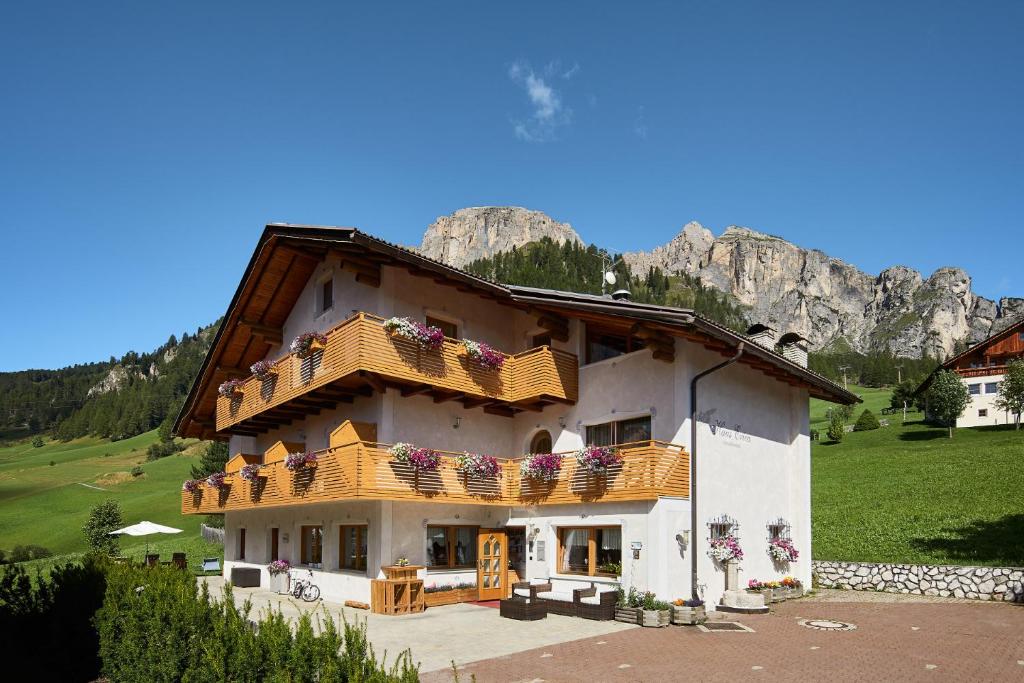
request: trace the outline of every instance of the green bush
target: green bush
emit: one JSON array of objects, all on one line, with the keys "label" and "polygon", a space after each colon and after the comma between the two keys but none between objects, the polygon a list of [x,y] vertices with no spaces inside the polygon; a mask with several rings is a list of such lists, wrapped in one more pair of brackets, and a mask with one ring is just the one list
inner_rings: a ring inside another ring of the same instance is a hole
[{"label": "green bush", "polygon": [[91,550],[113,556],[118,549],[118,536],[113,536],[108,533],[119,528],[123,522],[120,505],[117,501],[111,499],[97,504],[91,509],[89,517],[82,528]]},{"label": "green bush", "polygon": [[0,573],[0,639],[10,656],[4,658],[4,680],[93,681],[99,677],[100,669],[98,636],[92,624],[92,618],[102,603],[106,587],[103,558],[88,555],[82,564],[67,564],[53,567],[47,576],[39,575],[34,582],[20,565],[8,565]]},{"label": "green bush", "polygon": [[870,409],[865,409],[859,417],[854,426],[854,431],[858,432],[875,430],[880,427],[879,421]]},{"label": "green bush", "polygon": [[250,619],[250,602],[237,609],[229,588],[223,600],[212,599],[205,584],[199,589],[193,576],[170,568],[161,567],[145,569],[123,565],[110,566],[105,603],[96,615],[103,675],[113,681],[286,681],[294,683],[320,681],[358,681],[368,683],[400,683],[418,681],[418,672],[408,652],[402,653],[389,670],[378,663],[366,638],[365,626],[344,623],[341,632],[330,616],[318,617],[318,633],[309,614],[304,614],[293,629],[280,612],[264,612],[256,623]]},{"label": "green bush", "polygon": [[150,445],[147,449],[147,460],[152,461],[175,454],[185,449],[184,443],[172,441],[161,441]]},{"label": "green bush", "polygon": [[829,425],[827,432],[828,438],[833,442],[837,443],[843,440],[845,433],[845,421],[839,410],[833,410],[830,416]]},{"label": "green bush", "polygon": [[131,467],[130,473],[132,477],[138,477],[143,475],[144,471],[142,467],[138,465]]},{"label": "green bush", "polygon": [[18,545],[14,546],[8,559],[9,562],[15,563],[28,561],[45,558],[52,556],[53,552],[47,548],[39,545],[31,544],[26,545]]},{"label": "green bush", "polygon": [[44,446],[44,442],[42,436],[37,436],[32,439],[31,445],[35,448],[39,448]]}]

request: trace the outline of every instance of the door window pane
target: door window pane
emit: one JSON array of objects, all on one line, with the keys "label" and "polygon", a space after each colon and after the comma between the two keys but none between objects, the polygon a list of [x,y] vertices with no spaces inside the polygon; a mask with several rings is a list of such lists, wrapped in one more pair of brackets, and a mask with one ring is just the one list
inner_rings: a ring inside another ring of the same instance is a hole
[{"label": "door window pane", "polygon": [[589,529],[563,529],[561,533],[562,537],[562,548],[563,554],[561,571],[567,573],[588,573],[589,551]]},{"label": "door window pane", "polygon": [[454,566],[468,566],[475,565],[476,559],[477,532],[475,527],[454,527]]},{"label": "door window pane", "polygon": [[427,534],[427,551],[428,565],[435,567],[445,567],[449,566],[449,560],[447,542],[447,527],[428,527]]},{"label": "door window pane", "polygon": [[613,423],[607,423],[603,424],[586,426],[586,437],[587,445],[594,446],[608,446],[614,444]]},{"label": "door window pane", "polygon": [[319,566],[322,561],[322,527],[318,526],[303,526],[301,530],[301,558],[302,564],[314,566]]},{"label": "door window pane", "polygon": [[341,543],[341,567],[345,569],[358,570],[366,570],[367,542],[367,527],[357,525],[355,526],[342,526],[340,535]]},{"label": "door window pane", "polygon": [[620,527],[595,528],[596,573],[602,574],[615,575],[621,574],[621,562],[622,556],[621,531]]}]

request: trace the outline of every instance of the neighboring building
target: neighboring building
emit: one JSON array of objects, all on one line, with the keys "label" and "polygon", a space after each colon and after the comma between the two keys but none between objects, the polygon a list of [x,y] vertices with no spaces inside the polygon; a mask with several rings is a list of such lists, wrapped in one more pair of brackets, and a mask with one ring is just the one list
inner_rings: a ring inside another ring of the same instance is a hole
[{"label": "neighboring building", "polygon": [[[236,566],[262,568],[277,557],[311,568],[326,599],[370,602],[370,580],[383,576],[379,568],[406,557],[432,583],[476,583],[481,599],[503,597],[514,579],[551,577],[560,588],[623,584],[670,599],[691,594],[691,557],[698,557],[698,583],[708,604],[716,604],[723,590],[723,571],[707,554],[709,535],[736,534],[744,550],[743,580],[796,576],[809,585],[811,572],[809,397],[851,404],[858,398],[806,368],[802,348],[787,357],[685,310],[604,297],[494,284],[352,229],[269,225],[258,244],[174,428],[179,436],[230,441],[229,488],[181,495],[184,514],[225,513],[225,574]],[[384,319],[400,315],[443,329],[446,339],[437,351],[385,333]],[[737,355],[737,362],[703,378],[698,385],[696,530],[691,523],[691,381],[695,375]],[[585,445],[618,445],[623,461],[604,475],[587,474],[571,453]],[[568,453],[554,481],[539,483],[519,475],[524,453]],[[397,441],[438,450],[442,456],[439,471],[418,471],[387,452]],[[458,469],[455,458],[465,452],[498,456],[500,477],[470,477]],[[481,341],[506,353],[501,369],[488,369],[466,355],[461,339]],[[288,352],[291,340],[312,329],[327,334],[326,347],[304,359]],[[802,555],[789,566],[774,565],[767,550],[771,536],[788,536]],[[317,451],[317,468],[294,473],[283,466],[288,452]],[[249,375],[251,363],[271,360],[274,374],[263,382]],[[241,396],[218,396],[222,381],[242,378]],[[244,464],[263,464],[257,483],[242,480],[239,471]]]},{"label": "neighboring building", "polygon": [[[944,362],[939,369],[951,370],[959,374],[969,390],[971,401],[957,421],[956,427],[973,427],[1014,423],[1014,416],[1007,411],[998,409],[994,403],[1008,363],[1012,360],[1024,358],[1024,318],[1000,332],[972,346],[962,353]],[[914,393],[926,392],[934,375],[930,375]]]}]

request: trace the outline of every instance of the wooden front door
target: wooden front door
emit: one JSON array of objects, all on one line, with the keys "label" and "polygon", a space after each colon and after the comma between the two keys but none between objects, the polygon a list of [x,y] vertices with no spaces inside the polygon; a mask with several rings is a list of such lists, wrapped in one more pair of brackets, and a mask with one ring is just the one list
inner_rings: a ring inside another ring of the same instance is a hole
[{"label": "wooden front door", "polygon": [[507,586],[508,576],[508,546],[506,533],[502,530],[482,529],[478,531],[478,572],[477,576],[478,600],[492,600],[505,598],[509,594]]}]

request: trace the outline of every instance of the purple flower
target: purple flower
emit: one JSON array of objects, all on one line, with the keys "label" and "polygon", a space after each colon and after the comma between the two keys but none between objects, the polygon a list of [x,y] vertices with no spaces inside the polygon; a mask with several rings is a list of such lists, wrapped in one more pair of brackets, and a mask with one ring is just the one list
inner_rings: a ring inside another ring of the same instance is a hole
[{"label": "purple flower", "polygon": [[218,388],[218,393],[225,398],[232,399],[242,394],[242,390],[246,381],[239,379],[230,379],[220,384]]},{"label": "purple flower", "polygon": [[548,453],[546,454],[533,454],[524,459],[520,467],[520,472],[522,476],[531,479],[545,481],[549,481],[557,478],[562,466],[562,455]]},{"label": "purple flower", "polygon": [[465,339],[462,343],[469,357],[488,370],[500,370],[503,366],[505,359],[504,354],[484,343]]},{"label": "purple flower", "polygon": [[295,471],[305,468],[311,465],[315,465],[317,461],[317,454],[310,452],[292,453],[287,455],[285,461],[285,466],[288,470]]},{"label": "purple flower", "polygon": [[290,347],[290,351],[300,358],[308,358],[315,350],[316,345],[323,347],[327,345],[328,339],[326,335],[322,333],[314,331],[302,333],[292,341]]},{"label": "purple flower", "polygon": [[444,341],[444,334],[440,328],[429,326],[406,317],[392,317],[383,323],[384,330],[391,336],[404,338],[414,342],[422,348],[429,350],[440,349]]},{"label": "purple flower", "polygon": [[251,482],[257,481],[261,467],[261,465],[255,463],[251,463],[242,467],[240,471],[240,476],[244,479]]},{"label": "purple flower", "polygon": [[473,453],[465,453],[456,457],[456,463],[457,467],[469,476],[484,478],[488,478],[498,476],[501,468],[496,458],[492,456]]},{"label": "purple flower", "polygon": [[263,381],[270,378],[274,373],[274,365],[270,362],[266,360],[261,360],[254,363],[250,366],[250,371],[256,379]]},{"label": "purple flower", "polygon": [[227,485],[226,479],[227,475],[223,472],[217,472],[219,473],[214,473],[208,476],[206,480],[206,484],[213,488],[220,490],[225,488]]},{"label": "purple flower", "polygon": [[191,480],[187,480],[183,483],[182,490],[187,493],[194,493],[200,489],[202,482],[201,480],[189,479]]},{"label": "purple flower", "polygon": [[606,474],[610,467],[621,464],[622,458],[614,447],[607,447],[591,446],[580,450],[575,453],[575,457],[580,467],[585,469],[594,474]]}]

